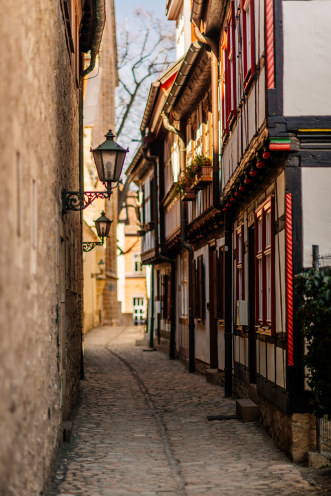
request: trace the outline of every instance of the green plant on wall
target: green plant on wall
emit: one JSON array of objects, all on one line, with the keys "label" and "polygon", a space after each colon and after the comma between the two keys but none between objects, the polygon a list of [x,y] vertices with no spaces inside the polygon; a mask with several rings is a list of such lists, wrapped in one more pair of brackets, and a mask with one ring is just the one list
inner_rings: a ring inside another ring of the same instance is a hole
[{"label": "green plant on wall", "polygon": [[313,401],[314,413],[318,418],[328,414],[329,420],[331,417],[331,268],[318,270],[310,269],[309,271],[299,274],[296,278],[298,292],[301,298],[301,303],[299,311],[307,344],[307,352],[305,358],[305,363],[308,368],[308,383],[315,394],[315,400]]},{"label": "green plant on wall", "polygon": [[203,166],[211,166],[212,164],[210,158],[203,155],[195,155],[191,162],[187,166],[180,176],[178,182],[174,185],[173,193],[174,197],[179,197],[182,192],[184,191],[185,187],[191,187],[195,180],[197,174],[201,171]]}]

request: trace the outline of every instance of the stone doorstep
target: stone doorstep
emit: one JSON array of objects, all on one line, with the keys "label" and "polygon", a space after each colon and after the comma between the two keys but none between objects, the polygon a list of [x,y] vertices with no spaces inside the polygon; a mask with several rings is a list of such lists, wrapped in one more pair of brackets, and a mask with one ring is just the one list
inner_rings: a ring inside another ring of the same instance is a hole
[{"label": "stone doorstep", "polygon": [[308,467],[314,468],[318,468],[318,469],[326,467],[331,467],[331,460],[326,457],[320,453],[318,452],[309,451],[308,454]]},{"label": "stone doorstep", "polygon": [[236,402],[236,412],[239,418],[244,422],[251,422],[255,421],[258,415],[258,407],[252,400],[248,399],[237,399]]},{"label": "stone doorstep", "polygon": [[206,381],[209,383],[216,385],[218,384],[218,369],[214,369],[208,368],[210,369],[206,369]]},{"label": "stone doorstep", "polygon": [[65,442],[70,443],[71,439],[72,427],[72,421],[66,421],[62,422],[61,426],[63,434],[63,442]]}]

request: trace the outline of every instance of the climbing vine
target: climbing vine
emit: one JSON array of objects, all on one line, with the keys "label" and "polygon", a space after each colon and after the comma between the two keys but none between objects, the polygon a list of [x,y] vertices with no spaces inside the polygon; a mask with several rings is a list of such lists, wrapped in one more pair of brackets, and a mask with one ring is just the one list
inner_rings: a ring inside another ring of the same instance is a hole
[{"label": "climbing vine", "polygon": [[315,394],[315,398],[313,401],[314,412],[317,417],[321,417],[326,414],[331,418],[331,268],[318,270],[312,269],[297,276],[297,290],[301,297],[301,303],[299,311],[307,346],[307,352],[305,358],[305,363],[308,369],[308,383]]}]

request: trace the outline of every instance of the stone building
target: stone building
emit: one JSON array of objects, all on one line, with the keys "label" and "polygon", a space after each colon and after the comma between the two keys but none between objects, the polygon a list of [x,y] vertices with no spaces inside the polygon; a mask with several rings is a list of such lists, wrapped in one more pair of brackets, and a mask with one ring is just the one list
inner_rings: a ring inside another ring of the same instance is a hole
[{"label": "stone building", "polygon": [[0,37],[3,48],[3,61],[6,68],[0,83],[1,120],[0,124],[1,164],[0,172],[2,191],[0,202],[2,215],[2,244],[0,250],[1,271],[0,278],[0,325],[1,331],[0,376],[1,399],[0,406],[0,494],[7,495],[41,494],[48,478],[51,464],[55,454],[62,421],[67,418],[78,396],[81,362],[82,318],[82,226],[79,212],[62,213],[62,189],[78,191],[82,182],[81,114],[82,94],[80,80],[82,68],[82,50],[87,52],[96,40],[95,6],[102,8],[102,2],[91,0],[59,1],[13,0],[3,8],[0,24]]},{"label": "stone building", "polygon": [[[105,4],[107,13],[105,26],[97,63],[95,69],[85,81],[84,104],[84,173],[85,189],[104,191],[104,186],[98,179],[92,156],[88,149],[98,146],[104,140],[104,136],[110,127],[115,134],[115,90],[118,84],[117,63],[117,53],[114,4],[114,0],[106,0]],[[93,220],[100,216],[100,212],[104,210],[107,217],[113,221],[111,227],[109,238],[105,242],[104,249],[100,248],[84,255],[84,260],[94,259],[94,265],[99,263],[101,258],[105,263],[105,279],[94,281],[87,267],[84,271],[84,282],[87,286],[85,295],[91,297],[93,289],[92,285],[96,284],[96,291],[94,295],[102,294],[101,298],[95,295],[96,299],[94,307],[98,317],[94,319],[95,325],[104,324],[112,325],[117,323],[119,318],[119,309],[117,301],[116,233],[117,211],[117,190],[114,189],[110,200],[96,200],[90,208],[84,211],[84,218],[89,226],[94,226]],[[92,327],[85,322],[85,330]]]},{"label": "stone building", "polygon": [[146,294],[146,276],[145,267],[141,262],[141,240],[138,232],[140,228],[138,200],[138,196],[136,191],[129,191],[120,210],[117,228],[117,245],[118,253],[117,257],[118,291],[118,299],[121,305],[121,325],[145,324],[147,303]]}]

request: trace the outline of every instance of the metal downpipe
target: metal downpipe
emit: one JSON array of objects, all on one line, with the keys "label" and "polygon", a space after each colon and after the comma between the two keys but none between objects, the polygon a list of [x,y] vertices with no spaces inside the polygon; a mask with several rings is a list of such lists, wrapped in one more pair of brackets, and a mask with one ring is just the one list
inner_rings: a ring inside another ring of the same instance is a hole
[{"label": "metal downpipe", "polygon": [[[186,215],[184,202],[181,201],[180,210],[181,234],[181,246],[188,251],[189,261],[189,373],[195,373],[195,327],[193,309],[194,304],[193,283],[193,249],[186,241]],[[180,153],[180,169],[184,171],[185,159],[185,142],[182,134],[175,127],[171,125],[168,118],[165,113],[162,113],[164,127],[170,132],[177,134],[181,142]]]},{"label": "metal downpipe", "polygon": [[225,300],[225,333],[224,337],[225,341],[225,365],[224,369],[225,377],[225,385],[224,389],[225,397],[229,397],[232,396],[232,232],[231,225],[232,227],[231,214],[226,213],[225,216],[225,285],[226,289]]},{"label": "metal downpipe", "polygon": [[105,4],[105,0],[96,0],[96,26],[94,35],[92,43],[90,63],[88,67],[80,74],[80,81],[94,69],[97,55],[98,55],[103,33],[104,28],[106,19]]},{"label": "metal downpipe", "polygon": [[219,157],[219,125],[218,118],[219,114],[218,103],[218,46],[214,40],[203,35],[196,25],[195,28],[195,35],[198,41],[205,44],[208,44],[211,49],[211,79],[212,101],[212,115],[213,137],[213,205],[216,209],[221,210],[220,197],[220,180]]}]

